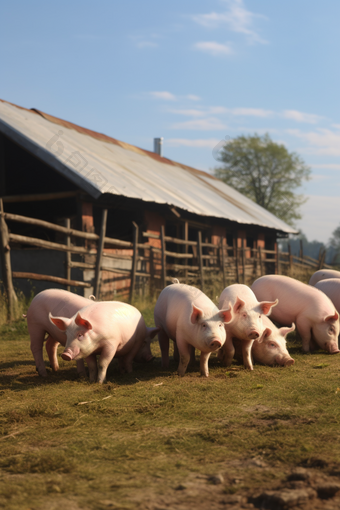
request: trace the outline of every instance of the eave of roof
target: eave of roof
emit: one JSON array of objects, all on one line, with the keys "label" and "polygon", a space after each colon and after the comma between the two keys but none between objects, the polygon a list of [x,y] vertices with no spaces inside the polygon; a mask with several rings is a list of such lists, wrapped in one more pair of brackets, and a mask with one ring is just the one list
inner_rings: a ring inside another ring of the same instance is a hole
[{"label": "eave of roof", "polygon": [[[297,233],[290,226],[210,174],[192,167],[178,163],[148,151],[55,117],[35,109],[28,110],[0,99],[0,131],[10,137],[16,142],[54,168],[96,199],[104,193],[109,193],[140,199],[147,202],[164,203],[201,215],[228,219],[240,223],[258,225],[286,233]],[[59,134],[62,141],[63,152],[52,150],[50,141]],[[64,129],[55,134],[55,124]],[[71,160],[77,156],[81,162],[76,164]],[[86,163],[84,168],[80,167],[82,158]]]}]

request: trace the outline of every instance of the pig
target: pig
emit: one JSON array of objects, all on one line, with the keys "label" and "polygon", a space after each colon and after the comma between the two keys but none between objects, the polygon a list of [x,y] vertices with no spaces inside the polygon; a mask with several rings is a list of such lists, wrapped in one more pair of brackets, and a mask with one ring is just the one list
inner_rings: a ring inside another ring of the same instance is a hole
[{"label": "pig", "polygon": [[[46,342],[46,349],[50,362],[53,371],[57,371],[59,367],[57,356],[57,348],[59,344],[65,345],[66,339],[64,333],[54,327],[49,320],[49,312],[56,314],[60,313],[68,318],[73,316],[78,310],[92,302],[89,299],[61,289],[47,289],[37,294],[33,299],[26,314],[28,330],[30,337],[30,346],[35,362],[37,370],[40,376],[46,377],[47,373],[43,357],[43,346],[46,332],[48,335]],[[84,375],[85,371],[83,360],[77,363],[78,373]]]},{"label": "pig", "polygon": [[262,321],[263,317],[270,314],[273,307],[277,305],[278,300],[259,302],[253,292],[247,285],[239,284],[234,284],[225,288],[220,296],[218,305],[220,309],[224,308],[228,302],[232,305],[233,317],[232,321],[225,325],[227,336],[227,340],[218,355],[223,365],[227,366],[231,365],[234,354],[234,346],[232,341],[233,337],[242,340],[242,345],[243,361],[245,368],[253,370],[253,366],[251,358],[251,348],[255,339],[260,339],[265,328]]},{"label": "pig", "polygon": [[286,345],[286,336],[295,330],[295,324],[293,323],[291,327],[285,327],[277,328],[267,316],[263,316],[263,322],[265,329],[260,340],[255,340],[252,347],[252,354],[254,361],[266,365],[278,365],[286,367],[293,365],[295,361],[289,354]]},{"label": "pig", "polygon": [[201,351],[200,362],[200,371],[202,376],[209,377],[208,362],[211,352],[217,351],[224,343],[226,339],[224,324],[232,321],[232,312],[230,308],[219,310],[216,306],[203,292],[196,288],[188,285],[181,284],[177,281],[163,289],[155,305],[154,314],[155,326],[159,328],[158,338],[162,355],[162,367],[169,367],[169,338],[176,342],[179,355],[178,375],[184,377],[187,367],[194,347]]},{"label": "pig", "polygon": [[336,309],[339,313],[340,307],[340,278],[328,278],[330,279],[320,280],[315,283],[315,287],[323,292],[332,302]]},{"label": "pig", "polygon": [[[134,307],[126,303],[114,301],[105,301],[91,304],[79,310],[70,318],[49,314],[50,322],[59,330],[66,334],[66,342],[65,349],[61,355],[64,360],[69,361],[73,359],[77,360],[85,358],[89,369],[89,377],[91,383],[96,381],[101,384],[105,382],[108,365],[115,356],[119,359],[121,370],[132,372],[132,362],[139,350],[143,348],[148,337],[152,338],[158,332],[157,328],[147,328],[140,312]],[[98,368],[96,357],[99,353]]]},{"label": "pig", "polygon": [[255,281],[251,287],[258,299],[268,298],[271,299],[279,298],[279,304],[272,310],[271,319],[282,325],[288,325],[294,322],[301,338],[303,352],[307,353],[313,350],[318,346],[332,354],[338,353],[339,315],[330,299],[318,289],[287,276],[279,275],[267,275],[261,277]]},{"label": "pig", "polygon": [[340,280],[340,272],[335,270],[323,269],[315,272],[311,277],[309,281],[309,285],[314,286],[316,286],[316,282],[327,279],[339,278]]}]

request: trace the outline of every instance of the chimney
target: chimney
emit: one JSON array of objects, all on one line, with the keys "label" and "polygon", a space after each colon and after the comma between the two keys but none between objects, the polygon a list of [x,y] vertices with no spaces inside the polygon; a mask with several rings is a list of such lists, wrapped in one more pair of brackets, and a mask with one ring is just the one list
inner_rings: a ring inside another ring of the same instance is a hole
[{"label": "chimney", "polygon": [[154,152],[160,156],[163,157],[163,137],[159,137],[161,138],[154,138]]}]

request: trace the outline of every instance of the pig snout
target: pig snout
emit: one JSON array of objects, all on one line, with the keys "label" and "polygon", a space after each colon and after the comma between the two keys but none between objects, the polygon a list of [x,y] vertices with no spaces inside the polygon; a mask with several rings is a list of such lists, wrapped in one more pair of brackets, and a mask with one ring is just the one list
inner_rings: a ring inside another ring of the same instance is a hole
[{"label": "pig snout", "polygon": [[213,338],[209,345],[209,346],[213,351],[217,350],[222,347],[222,342],[218,339]]},{"label": "pig snout", "polygon": [[295,362],[295,360],[294,359],[289,357],[290,358],[284,358],[283,361],[283,366],[285,367],[292,366]]},{"label": "pig snout", "polygon": [[340,352],[338,348],[337,344],[332,342],[325,345],[325,350],[326,350],[331,354],[336,354]]},{"label": "pig snout", "polygon": [[250,330],[247,335],[249,340],[254,340],[258,339],[260,335],[259,335],[258,331],[254,330]]},{"label": "pig snout", "polygon": [[74,352],[70,349],[68,348],[64,350],[64,351],[61,355],[62,359],[66,361],[70,361],[74,359],[79,353],[80,352]]}]

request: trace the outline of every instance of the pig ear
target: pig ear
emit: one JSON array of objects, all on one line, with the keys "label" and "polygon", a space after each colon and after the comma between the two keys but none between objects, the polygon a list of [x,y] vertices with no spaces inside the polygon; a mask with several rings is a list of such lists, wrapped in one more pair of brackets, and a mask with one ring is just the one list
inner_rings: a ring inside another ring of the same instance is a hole
[{"label": "pig ear", "polygon": [[198,322],[203,316],[203,310],[202,310],[194,305],[193,306],[193,311],[191,317],[191,323],[194,324]]},{"label": "pig ear", "polygon": [[292,323],[292,325],[289,329],[289,327],[283,327],[279,329],[279,331],[280,335],[284,337],[295,330],[295,323]]},{"label": "pig ear", "polygon": [[75,322],[77,326],[82,327],[88,330],[92,329],[92,326],[90,322],[82,318],[79,313],[78,313],[75,319]]},{"label": "pig ear", "polygon": [[335,321],[339,319],[339,315],[337,311],[335,309],[334,315],[330,315],[325,318],[326,323],[327,322],[330,321],[335,320]]},{"label": "pig ear", "polygon": [[227,309],[220,310],[219,314],[221,317],[224,323],[228,323],[227,324],[231,322],[233,318],[233,313],[231,305],[231,303],[229,303],[229,308]]},{"label": "pig ear", "polygon": [[266,302],[267,301],[260,302],[259,304],[263,314],[267,316],[270,315],[272,308],[273,307],[277,305],[279,301],[277,298],[274,302],[270,301]]},{"label": "pig ear", "polygon": [[257,341],[259,343],[263,343],[261,342],[272,334],[272,329],[268,327],[266,327],[261,336]]},{"label": "pig ear", "polygon": [[160,327],[156,327],[152,328],[151,327],[147,327],[147,338],[151,340],[152,339],[156,336],[156,335],[161,329]]},{"label": "pig ear", "polygon": [[238,313],[243,306],[245,305],[245,301],[238,297],[237,296],[233,309],[234,313]]},{"label": "pig ear", "polygon": [[50,312],[49,315],[49,319],[51,323],[55,325],[58,329],[64,332],[65,332],[70,322],[70,320],[66,318],[57,317],[53,317]]}]

